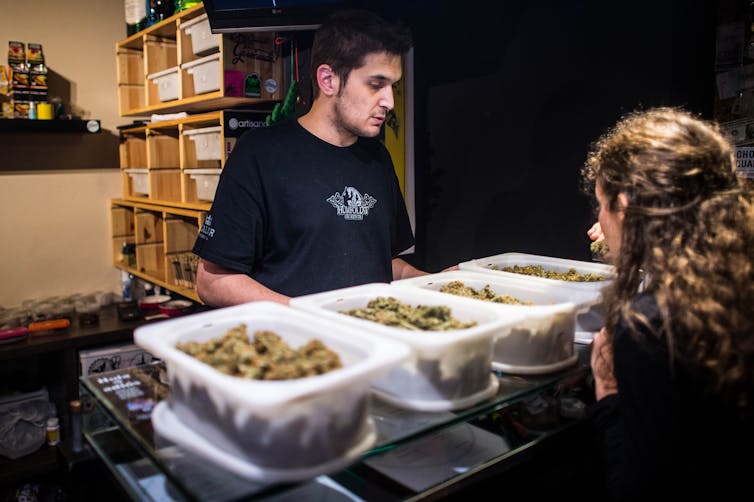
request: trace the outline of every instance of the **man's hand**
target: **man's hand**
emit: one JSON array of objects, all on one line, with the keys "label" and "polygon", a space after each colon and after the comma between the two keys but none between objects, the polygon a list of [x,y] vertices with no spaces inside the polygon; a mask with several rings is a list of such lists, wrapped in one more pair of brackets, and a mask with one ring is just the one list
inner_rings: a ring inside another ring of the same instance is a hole
[{"label": "man's hand", "polygon": [[589,238],[593,241],[597,241],[604,240],[604,235],[602,231],[601,226],[599,222],[595,222],[590,228],[587,232]]}]

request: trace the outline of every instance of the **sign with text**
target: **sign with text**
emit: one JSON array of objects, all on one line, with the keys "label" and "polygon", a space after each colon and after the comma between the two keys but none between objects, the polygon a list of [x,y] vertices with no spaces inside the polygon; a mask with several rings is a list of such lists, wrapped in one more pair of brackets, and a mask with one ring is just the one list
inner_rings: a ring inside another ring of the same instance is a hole
[{"label": "sign with text", "polygon": [[736,169],[739,175],[748,178],[754,178],[754,146],[739,146],[735,148],[735,153]]}]

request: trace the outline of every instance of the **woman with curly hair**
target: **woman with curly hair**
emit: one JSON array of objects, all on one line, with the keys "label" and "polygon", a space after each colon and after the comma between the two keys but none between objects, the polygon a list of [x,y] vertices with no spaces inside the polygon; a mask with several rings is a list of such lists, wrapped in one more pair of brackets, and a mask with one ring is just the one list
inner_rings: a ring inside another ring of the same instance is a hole
[{"label": "woman with curly hair", "polygon": [[596,196],[599,207],[599,226],[609,249],[607,257],[616,267],[616,278],[604,292],[606,325],[593,339],[591,360],[597,402],[591,412],[604,458],[607,487],[612,499],[623,500],[663,496],[726,499],[725,495],[751,492],[749,477],[754,470],[754,239],[754,202],[737,177],[732,148],[716,126],[677,109],[661,108],[629,114],[595,144],[582,171],[585,188]]}]

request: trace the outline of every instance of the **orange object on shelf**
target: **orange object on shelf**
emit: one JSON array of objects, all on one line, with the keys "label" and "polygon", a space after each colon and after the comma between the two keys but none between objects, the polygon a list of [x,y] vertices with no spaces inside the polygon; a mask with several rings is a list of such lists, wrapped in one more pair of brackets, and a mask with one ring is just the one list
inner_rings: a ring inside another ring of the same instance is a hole
[{"label": "orange object on shelf", "polygon": [[70,320],[65,318],[60,318],[62,319],[57,319],[33,322],[28,325],[29,331],[33,332],[50,330],[66,328],[70,326]]}]

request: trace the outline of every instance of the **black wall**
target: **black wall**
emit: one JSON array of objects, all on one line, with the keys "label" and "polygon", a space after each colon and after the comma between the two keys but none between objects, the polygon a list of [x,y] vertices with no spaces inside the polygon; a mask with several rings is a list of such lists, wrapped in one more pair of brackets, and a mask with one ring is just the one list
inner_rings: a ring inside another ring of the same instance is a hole
[{"label": "black wall", "polygon": [[513,251],[589,260],[587,229],[594,220],[590,198],[581,193],[579,172],[591,143],[626,111],[660,105],[680,106],[711,119],[714,87],[713,73],[715,18],[715,2],[696,0],[641,0],[626,2],[544,0],[533,2],[392,1],[380,2],[378,9],[385,17],[405,20],[412,28],[415,40],[415,69],[417,244],[412,262],[432,272],[468,259]]}]

